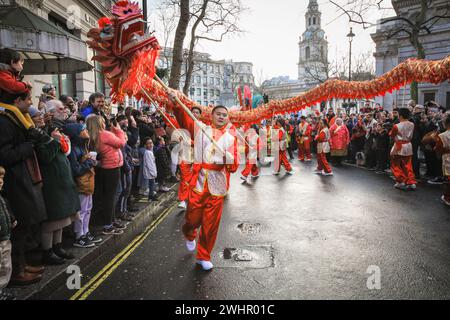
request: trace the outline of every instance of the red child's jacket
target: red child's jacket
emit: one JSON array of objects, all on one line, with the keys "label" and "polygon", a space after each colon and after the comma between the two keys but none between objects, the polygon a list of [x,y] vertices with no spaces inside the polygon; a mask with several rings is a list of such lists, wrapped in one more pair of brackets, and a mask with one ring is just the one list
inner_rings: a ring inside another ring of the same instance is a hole
[{"label": "red child's jacket", "polygon": [[12,94],[16,94],[25,93],[28,89],[28,85],[23,82],[18,80],[16,75],[11,69],[9,65],[4,64],[0,64],[0,93],[5,92]]}]

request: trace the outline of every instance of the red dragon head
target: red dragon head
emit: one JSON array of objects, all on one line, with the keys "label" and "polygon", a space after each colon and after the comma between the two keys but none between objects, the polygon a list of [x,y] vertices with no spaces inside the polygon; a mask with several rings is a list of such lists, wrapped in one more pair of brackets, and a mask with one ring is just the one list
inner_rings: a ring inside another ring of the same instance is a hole
[{"label": "red dragon head", "polygon": [[123,82],[128,76],[128,70],[134,58],[138,59],[140,55],[145,55],[147,60],[151,55],[150,59],[154,62],[156,59],[160,49],[157,39],[150,33],[145,33],[145,27],[146,23],[143,19],[143,15],[138,4],[126,0],[118,1],[112,8],[112,17],[99,19],[99,28],[94,28],[89,31],[88,37],[92,39],[86,42],[94,52],[93,60],[99,62],[102,66],[102,70],[106,78],[112,89],[113,100],[118,101],[122,100],[125,94],[121,89]]}]

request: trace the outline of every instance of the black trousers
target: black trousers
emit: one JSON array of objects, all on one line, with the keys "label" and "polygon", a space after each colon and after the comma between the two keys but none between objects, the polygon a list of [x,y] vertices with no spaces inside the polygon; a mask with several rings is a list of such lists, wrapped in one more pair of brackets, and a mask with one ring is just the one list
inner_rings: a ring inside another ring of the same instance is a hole
[{"label": "black trousers", "polygon": [[434,151],[428,150],[425,149],[424,152],[427,170],[426,175],[430,177],[441,177],[443,176],[442,169],[442,158],[437,156],[437,155]]},{"label": "black trousers", "polygon": [[11,256],[12,260],[13,274],[16,275],[24,271],[26,264],[25,250],[25,246],[27,239],[27,237],[31,235],[31,230],[29,225],[25,225],[18,223],[17,227],[12,230],[11,235],[11,241],[12,245]]},{"label": "black trousers", "polygon": [[114,221],[116,202],[115,200],[120,177],[120,168],[108,169],[96,168],[95,187],[93,198],[92,221],[97,226],[110,226]]},{"label": "black trousers", "polygon": [[388,168],[389,154],[389,150],[385,148],[381,148],[376,150],[377,168],[379,171],[383,171],[387,169]]},{"label": "black trousers", "polygon": [[413,155],[412,159],[413,169],[415,175],[417,179],[420,179],[420,164],[418,156],[419,145],[413,144]]}]

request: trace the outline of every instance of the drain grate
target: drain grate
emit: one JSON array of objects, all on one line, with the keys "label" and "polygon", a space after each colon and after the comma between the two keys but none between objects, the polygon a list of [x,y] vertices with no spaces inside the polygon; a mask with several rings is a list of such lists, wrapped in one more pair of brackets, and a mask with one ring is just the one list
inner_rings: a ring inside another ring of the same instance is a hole
[{"label": "drain grate", "polygon": [[221,252],[218,253],[219,259],[215,262],[216,267],[223,268],[235,268],[258,269],[262,269],[267,268],[274,267],[274,248],[270,245],[257,245],[255,246],[246,246],[239,248],[226,248]]},{"label": "drain grate", "polygon": [[261,225],[260,223],[252,223],[242,222],[244,223],[240,223],[237,227],[243,234],[250,235],[255,235],[260,233]]}]

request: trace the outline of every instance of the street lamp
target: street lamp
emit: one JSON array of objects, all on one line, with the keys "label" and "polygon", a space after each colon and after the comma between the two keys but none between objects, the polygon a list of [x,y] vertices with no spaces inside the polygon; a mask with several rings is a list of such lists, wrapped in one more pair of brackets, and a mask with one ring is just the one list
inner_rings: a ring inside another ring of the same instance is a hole
[{"label": "street lamp", "polygon": [[347,36],[349,39],[349,74],[349,81],[352,81],[352,73],[351,69],[352,59],[352,45],[353,39],[355,36],[355,35],[352,30],[352,27],[350,27],[350,32]]}]

